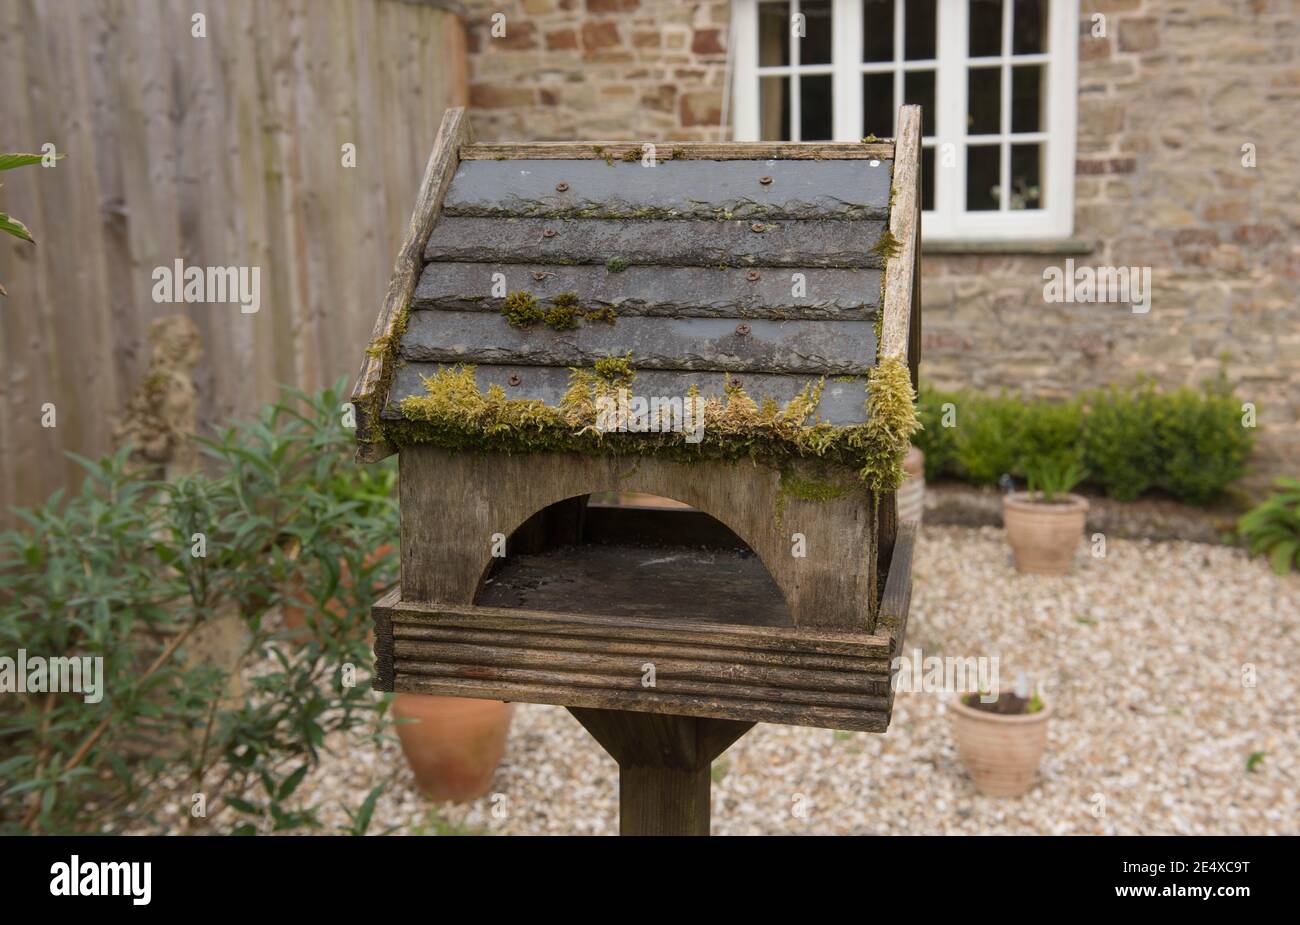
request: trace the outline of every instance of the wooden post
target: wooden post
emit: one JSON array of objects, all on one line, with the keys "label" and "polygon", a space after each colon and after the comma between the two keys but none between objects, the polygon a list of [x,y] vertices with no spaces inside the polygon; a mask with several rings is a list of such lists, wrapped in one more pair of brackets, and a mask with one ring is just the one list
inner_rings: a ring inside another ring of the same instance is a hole
[{"label": "wooden post", "polygon": [[711,762],[753,726],[751,722],[614,710],[569,707],[570,712],[620,765],[620,835],[709,835],[710,826]]}]

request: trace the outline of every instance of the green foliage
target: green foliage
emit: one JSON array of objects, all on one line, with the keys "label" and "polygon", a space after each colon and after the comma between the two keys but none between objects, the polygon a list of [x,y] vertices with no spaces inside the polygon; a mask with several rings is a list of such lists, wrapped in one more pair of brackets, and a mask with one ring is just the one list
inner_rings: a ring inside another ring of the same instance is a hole
[{"label": "green foliage", "polygon": [[1183,388],[1160,397],[1156,438],[1161,464],[1157,486],[1177,498],[1196,504],[1206,504],[1221,495],[1227,486],[1244,475],[1253,446],[1252,430],[1241,425],[1242,409],[1240,400],[1234,396],[1225,379],[1221,376],[1206,383],[1202,390]]},{"label": "green foliage", "polygon": [[[35,245],[35,241],[30,231],[24,223],[4,212],[0,212],[0,231]],[[43,155],[22,153],[0,153],[0,171],[42,163]],[[0,296],[7,296],[7,290],[0,284]],[[65,155],[57,155],[56,160],[61,158]]]},{"label": "green foliage", "polygon": [[1160,398],[1152,381],[1142,380],[1131,391],[1113,387],[1091,393],[1088,399],[1089,409],[1083,427],[1083,456],[1095,481],[1104,488],[1110,497],[1124,501],[1134,500],[1154,485],[1161,469],[1161,451],[1157,436],[1160,412]]},{"label": "green foliage", "polygon": [[1088,474],[1077,461],[1063,462],[1047,458],[1042,458],[1029,463],[1027,469],[1028,490],[1033,493],[1040,493],[1044,502],[1053,503],[1058,496],[1070,493]]},{"label": "green foliage", "polygon": [[1284,574],[1293,569],[1300,570],[1300,479],[1280,478],[1275,481],[1278,492],[1243,516],[1238,523],[1238,531],[1248,546],[1251,555],[1267,554],[1271,566],[1278,575]]},{"label": "green foliage", "polygon": [[[11,757],[0,763],[0,830],[53,832],[108,831],[159,822],[148,814],[160,803],[153,792],[162,774],[182,778],[183,804],[196,792],[206,795],[206,817],[190,823],[233,833],[315,827],[317,810],[293,799],[332,732],[375,727],[384,706],[363,681],[345,686],[342,666],[367,664],[368,607],[396,577],[395,555],[374,553],[397,536],[394,465],[359,470],[352,461],[353,436],[342,424],[343,382],[313,397],[286,390],[283,401],[203,442],[213,473],[188,475],[169,483],[147,480],[127,470],[128,450],[98,461],[80,460],[88,475],[75,496],[55,495],[40,509],[17,511],[23,527],[0,534],[0,652],[103,658],[103,700],[92,705],[75,693],[8,695],[0,700],[0,734]],[[206,657],[202,632],[216,620],[238,620],[246,631],[233,665]],[[266,615],[287,599],[307,610],[307,630],[293,637],[271,627]],[[235,674],[244,680],[242,697],[229,682]]]},{"label": "green foliage", "polygon": [[612,273],[617,273],[622,272],[632,265],[630,260],[622,256],[615,255],[608,258],[605,265],[608,271]]},{"label": "green foliage", "polygon": [[[957,410],[963,399],[961,393],[937,390],[923,384],[921,388],[917,408],[918,419],[923,428],[913,436],[913,443],[924,452],[925,460],[925,478],[931,482],[944,475],[954,476],[958,474],[957,451]],[[946,420],[953,426],[944,426]],[[952,405],[945,411],[945,405]]]},{"label": "green foliage", "polygon": [[[1186,503],[1203,505],[1213,501],[1244,474],[1253,444],[1252,432],[1241,423],[1241,404],[1222,375],[1198,389],[1184,388],[1164,393],[1146,379],[1129,389],[1114,387],[1092,391],[1066,402],[1026,401],[1007,395],[988,396],[967,392],[944,392],[923,388],[917,414],[925,427],[914,441],[926,454],[926,478],[948,475],[977,484],[995,485],[1003,473],[1022,478],[1044,464],[1061,471],[1076,463],[1087,468],[1089,481],[1117,500],[1132,500],[1151,489],[1159,489]],[[956,426],[943,428],[943,404],[952,403]]]},{"label": "green foliage", "polygon": [[1028,405],[1006,395],[990,396],[968,395],[958,405],[958,424],[956,430],[956,458],[959,471],[968,479],[978,484],[996,485],[1003,473],[1014,473],[1020,458],[1018,439],[1023,419],[1027,412]]}]

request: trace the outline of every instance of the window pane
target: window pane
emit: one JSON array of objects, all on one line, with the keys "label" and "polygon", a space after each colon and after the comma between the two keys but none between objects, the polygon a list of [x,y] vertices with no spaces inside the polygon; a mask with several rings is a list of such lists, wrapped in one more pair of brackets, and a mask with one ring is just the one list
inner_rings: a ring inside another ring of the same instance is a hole
[{"label": "window pane", "polygon": [[935,154],[935,147],[923,147],[921,154],[921,192],[922,208],[925,212],[934,210]]},{"label": "window pane", "polygon": [[967,131],[968,135],[995,134],[1000,133],[1001,81],[1001,67],[971,68],[968,77],[968,126]]},{"label": "window pane", "polygon": [[759,66],[781,66],[789,63],[789,42],[790,28],[788,2],[760,2],[758,15],[759,27]]},{"label": "window pane", "polygon": [[801,109],[800,118],[801,132],[800,141],[826,141],[832,139],[832,75],[801,75],[799,80]]},{"label": "window pane", "polygon": [[1043,109],[1045,68],[1038,64],[1012,67],[1012,97],[1011,128],[1012,132],[1036,132],[1043,130],[1042,107]]},{"label": "window pane", "polygon": [[864,62],[894,61],[894,0],[863,0],[863,36]]},{"label": "window pane", "polygon": [[908,104],[917,104],[922,106],[922,133],[925,137],[934,135],[935,103],[935,70],[904,72],[904,102]]},{"label": "window pane", "polygon": [[1002,8],[1003,0],[969,0],[969,53],[971,57],[1002,55]]},{"label": "window pane", "polygon": [[1046,50],[1046,27],[1047,17],[1044,0],[1016,0],[1014,9],[1013,32],[1013,54],[1036,54]]},{"label": "window pane", "polygon": [[904,58],[910,60],[928,60],[936,58],[936,0],[907,0],[905,8],[904,21],[905,34],[904,39]]},{"label": "window pane", "polygon": [[760,140],[790,140],[789,77],[769,76],[760,78]]},{"label": "window pane", "polygon": [[800,44],[800,64],[831,64],[831,31],[832,23],[831,0],[804,0],[800,5],[800,11],[805,17],[805,35]]},{"label": "window pane", "polygon": [[1011,149],[1011,185],[1010,208],[1014,210],[1025,209],[1040,209],[1045,207],[1042,192],[1042,161],[1044,146],[1039,144],[1012,144]]},{"label": "window pane", "polygon": [[863,74],[863,130],[864,136],[874,135],[880,138],[893,137],[895,120],[894,105],[894,78],[891,73]]},{"label": "window pane", "polygon": [[971,146],[967,147],[967,184],[966,207],[968,211],[982,211],[997,210],[999,206],[1000,158],[1001,145]]}]

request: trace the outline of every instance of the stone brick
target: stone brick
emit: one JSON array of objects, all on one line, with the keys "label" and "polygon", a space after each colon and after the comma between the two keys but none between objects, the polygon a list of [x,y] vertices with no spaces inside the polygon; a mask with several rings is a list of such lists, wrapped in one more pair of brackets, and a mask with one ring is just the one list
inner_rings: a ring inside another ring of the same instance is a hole
[{"label": "stone brick", "polygon": [[640,5],[640,0],[587,0],[587,9],[589,13],[597,14],[622,13],[636,10]]},{"label": "stone brick", "polygon": [[663,38],[660,32],[656,31],[637,31],[632,34],[632,46],[638,48],[657,48],[661,47]]},{"label": "stone brick", "polygon": [[1153,18],[1130,18],[1119,21],[1119,47],[1122,52],[1143,52],[1152,50],[1158,47],[1160,43],[1160,36],[1157,20]]},{"label": "stone brick", "polygon": [[722,30],[717,28],[704,28],[694,30],[691,48],[692,52],[699,55],[706,55],[725,54],[725,47],[722,40]]},{"label": "stone brick", "polygon": [[489,31],[486,43],[489,49],[494,51],[513,50],[524,50],[533,49],[539,47],[537,25],[529,21],[521,21],[518,16],[507,19],[505,36],[493,37]]},{"label": "stone brick", "polygon": [[513,85],[491,84],[473,84],[470,88],[470,105],[475,107],[490,108],[503,108],[533,105],[536,98],[533,89]]},{"label": "stone brick", "polygon": [[721,122],[721,93],[707,91],[691,91],[681,95],[681,121],[684,126],[717,125]]},{"label": "stone brick", "polygon": [[618,26],[615,22],[605,21],[595,22],[589,21],[583,24],[582,29],[583,46],[588,50],[614,47],[621,45],[621,38]]},{"label": "stone brick", "polygon": [[575,29],[564,29],[546,33],[545,37],[546,49],[551,50],[578,49],[578,35]]}]

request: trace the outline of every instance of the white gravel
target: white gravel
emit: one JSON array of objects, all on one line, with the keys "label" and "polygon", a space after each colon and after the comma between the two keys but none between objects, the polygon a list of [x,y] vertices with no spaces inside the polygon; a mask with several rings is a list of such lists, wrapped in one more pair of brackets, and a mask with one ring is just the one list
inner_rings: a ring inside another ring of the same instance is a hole
[{"label": "white gravel", "polygon": [[[1294,834],[1300,831],[1300,728],[1295,669],[1300,653],[1300,576],[1279,577],[1233,548],[1190,543],[1111,539],[1104,559],[1090,558],[1083,547],[1069,578],[1043,578],[1015,573],[1001,530],[930,526],[921,531],[907,644],[929,655],[998,656],[1004,688],[1020,670],[1042,677],[1056,710],[1038,781],[1026,797],[1002,801],[978,795],[961,767],[940,694],[898,693],[891,729],[884,736],[760,724],[714,765],[713,830],[715,834],[853,833]],[[300,791],[308,802],[325,802],[324,819],[343,823],[339,802],[357,803],[373,783],[395,769],[394,782],[379,802],[372,831],[605,834],[617,832],[617,767],[563,708],[520,704],[493,798],[433,810],[410,786],[397,745],[348,742]],[[1256,686],[1240,682],[1245,664],[1254,665]],[[1252,753],[1264,753],[1252,772],[1246,766]]]}]

